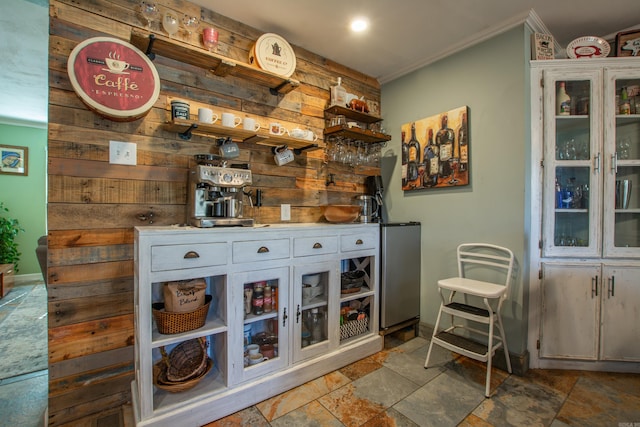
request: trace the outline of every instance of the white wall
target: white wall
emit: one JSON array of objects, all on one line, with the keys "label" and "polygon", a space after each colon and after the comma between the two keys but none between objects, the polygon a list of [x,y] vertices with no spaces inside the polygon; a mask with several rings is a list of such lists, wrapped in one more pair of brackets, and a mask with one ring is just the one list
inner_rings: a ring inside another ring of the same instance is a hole
[{"label": "white wall", "polygon": [[[414,220],[422,222],[421,321],[431,325],[435,323],[439,302],[436,284],[437,279],[456,274],[455,247],[462,242],[481,241],[506,246],[513,250],[519,263],[524,262],[527,243],[526,229],[527,177],[530,139],[529,134],[528,30],[523,25],[382,86],[382,109],[385,129],[394,138],[383,151],[382,173],[386,185],[384,199],[390,222]],[[469,106],[470,146],[470,185],[452,189],[433,189],[403,193],[401,189],[400,146],[400,128],[402,124],[438,114],[464,105]],[[526,294],[523,284],[527,271],[521,267],[512,294],[503,311],[507,332],[507,339],[511,353],[524,353],[526,348]]]}]

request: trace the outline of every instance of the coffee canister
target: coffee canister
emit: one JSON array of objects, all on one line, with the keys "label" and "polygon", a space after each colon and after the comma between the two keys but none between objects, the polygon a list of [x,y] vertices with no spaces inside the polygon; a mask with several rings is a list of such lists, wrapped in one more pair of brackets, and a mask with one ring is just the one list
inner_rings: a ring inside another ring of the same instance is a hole
[{"label": "coffee canister", "polygon": [[190,117],[190,106],[188,102],[181,100],[172,100],[171,105],[172,119],[179,119],[188,120]]}]

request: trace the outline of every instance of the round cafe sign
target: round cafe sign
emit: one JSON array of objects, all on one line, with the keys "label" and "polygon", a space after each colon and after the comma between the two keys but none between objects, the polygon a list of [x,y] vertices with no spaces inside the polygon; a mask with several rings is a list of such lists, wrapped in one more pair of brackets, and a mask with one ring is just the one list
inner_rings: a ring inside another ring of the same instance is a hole
[{"label": "round cafe sign", "polygon": [[67,68],[71,83],[76,93],[89,108],[115,121],[128,121],[137,119],[145,115],[157,100],[160,90],[159,76],[155,67],[145,54],[129,43],[114,38],[104,37],[95,37],[82,42],[75,47],[69,56]]}]

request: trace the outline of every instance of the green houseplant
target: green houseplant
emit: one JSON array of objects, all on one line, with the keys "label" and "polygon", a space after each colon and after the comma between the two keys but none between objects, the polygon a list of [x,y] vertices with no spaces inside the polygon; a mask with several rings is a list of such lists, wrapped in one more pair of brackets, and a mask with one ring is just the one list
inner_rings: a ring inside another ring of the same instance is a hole
[{"label": "green houseplant", "polygon": [[18,264],[21,254],[18,249],[18,244],[14,241],[19,232],[23,232],[25,231],[20,225],[17,219],[7,217],[3,214],[9,211],[5,206],[3,202],[0,202],[0,264],[14,264],[15,271],[18,271]]}]

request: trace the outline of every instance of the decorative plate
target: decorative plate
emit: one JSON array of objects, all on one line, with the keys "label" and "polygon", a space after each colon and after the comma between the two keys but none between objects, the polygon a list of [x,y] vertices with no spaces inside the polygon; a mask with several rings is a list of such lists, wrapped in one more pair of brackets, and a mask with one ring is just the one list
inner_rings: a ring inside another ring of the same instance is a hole
[{"label": "decorative plate", "polygon": [[607,57],[610,51],[610,46],[608,42],[602,38],[591,36],[584,36],[571,41],[567,46],[566,51],[569,58],[577,59],[580,58],[598,58]]},{"label": "decorative plate", "polygon": [[249,54],[249,63],[252,64],[256,63],[259,68],[263,69],[287,78],[291,76],[295,70],[296,66],[296,56],[290,44],[283,38],[277,34],[267,33],[259,37]]}]

